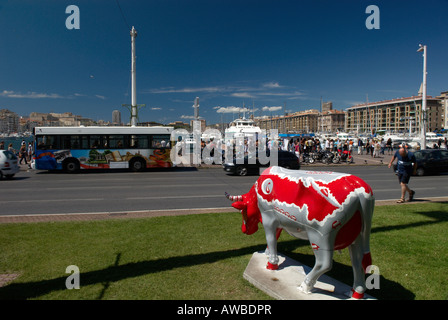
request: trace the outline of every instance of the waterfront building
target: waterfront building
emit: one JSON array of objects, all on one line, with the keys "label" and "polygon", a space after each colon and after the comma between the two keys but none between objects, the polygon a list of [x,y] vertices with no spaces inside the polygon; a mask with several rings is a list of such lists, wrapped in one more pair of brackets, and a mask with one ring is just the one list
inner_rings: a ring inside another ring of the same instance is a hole
[{"label": "waterfront building", "polygon": [[[423,114],[422,111],[422,95],[395,99],[355,105],[346,109],[345,126],[345,131],[372,132],[382,130],[393,132],[421,132],[421,126]],[[427,131],[439,130],[445,127],[446,121],[444,122],[446,111],[443,110],[443,102],[446,106],[446,91],[443,96],[437,97],[427,96],[426,118],[427,120]]]},{"label": "waterfront building", "polygon": [[318,131],[323,132],[328,132],[328,133],[332,132],[345,131],[345,117],[346,115],[344,111],[339,110],[335,110],[329,109],[331,110],[324,111],[319,114],[319,122]]},{"label": "waterfront building", "polygon": [[19,121],[20,117],[14,112],[11,111],[7,109],[1,109],[0,112],[0,133],[7,133],[5,134],[18,133],[19,131]]},{"label": "waterfront building", "polygon": [[255,118],[256,125],[265,130],[277,129],[279,133],[308,133],[317,132],[319,129],[319,111],[314,109],[313,109],[292,113],[288,113],[283,116],[277,116],[263,117]]}]

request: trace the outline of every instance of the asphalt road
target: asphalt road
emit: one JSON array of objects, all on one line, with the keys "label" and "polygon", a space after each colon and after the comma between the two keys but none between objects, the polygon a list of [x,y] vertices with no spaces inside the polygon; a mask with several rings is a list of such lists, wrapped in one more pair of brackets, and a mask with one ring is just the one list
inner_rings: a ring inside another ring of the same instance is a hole
[{"label": "asphalt road", "polygon": [[[225,198],[224,193],[241,194],[248,192],[258,176],[229,176],[220,168],[179,168],[171,171],[151,171],[136,173],[125,171],[91,172],[72,174],[29,171],[22,171],[12,180],[0,180],[0,215],[22,215],[45,214],[76,213],[128,212],[136,211],[182,209],[211,208],[222,208],[227,207],[231,210],[230,202]],[[400,188],[396,177],[388,166],[359,166],[340,165],[323,167],[302,166],[303,170],[330,170],[354,174],[364,179],[372,188],[377,200],[399,199],[400,195]],[[411,177],[410,187],[416,191],[416,198],[440,197],[448,195],[447,175],[439,176]]]}]

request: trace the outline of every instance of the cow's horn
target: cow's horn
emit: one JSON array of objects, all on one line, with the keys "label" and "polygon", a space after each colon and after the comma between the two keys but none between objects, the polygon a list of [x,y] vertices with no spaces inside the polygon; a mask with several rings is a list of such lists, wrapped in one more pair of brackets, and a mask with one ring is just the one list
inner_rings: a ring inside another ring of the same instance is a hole
[{"label": "cow's horn", "polygon": [[226,192],[225,191],[225,195],[229,200],[234,201],[242,201],[243,199],[244,198],[240,195],[236,196],[232,196],[230,195]]}]

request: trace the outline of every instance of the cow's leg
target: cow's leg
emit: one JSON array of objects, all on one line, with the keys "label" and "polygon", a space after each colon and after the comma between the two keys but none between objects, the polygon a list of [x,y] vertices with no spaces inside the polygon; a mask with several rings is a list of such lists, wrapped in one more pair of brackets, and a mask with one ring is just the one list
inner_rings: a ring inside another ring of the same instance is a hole
[{"label": "cow's leg", "polygon": [[[283,230],[282,228],[277,228],[276,231],[276,240],[278,241],[279,238]],[[265,252],[265,253],[268,257],[270,253],[269,250],[269,246],[267,246]]]},{"label": "cow's leg", "polygon": [[364,269],[362,264],[363,256],[363,249],[361,236],[358,236],[356,240],[349,246],[349,252],[352,264],[353,271],[354,277],[354,282],[351,297],[358,299],[362,299],[364,295],[365,290],[366,290]]},{"label": "cow's leg", "polygon": [[320,276],[332,268],[333,258],[334,238],[330,235],[322,236],[316,232],[308,232],[310,242],[312,247],[314,251],[315,259],[315,264],[312,270],[308,274],[305,278],[301,285],[299,286],[299,290],[306,293],[310,293],[315,284]]},{"label": "cow's leg", "polygon": [[263,226],[265,231],[267,246],[265,253],[268,257],[268,262],[266,268],[272,270],[278,270],[278,265],[279,259],[277,253],[277,244],[278,224],[275,220],[267,218],[267,219],[263,217]]}]

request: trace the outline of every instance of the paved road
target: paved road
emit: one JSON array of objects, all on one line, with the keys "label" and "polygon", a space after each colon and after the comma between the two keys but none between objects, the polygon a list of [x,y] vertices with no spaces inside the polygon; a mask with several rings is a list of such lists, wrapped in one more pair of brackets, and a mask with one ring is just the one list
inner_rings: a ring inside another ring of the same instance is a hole
[{"label": "paved road", "polygon": [[[75,213],[119,212],[154,210],[208,208],[231,208],[229,201],[223,196],[226,191],[232,194],[247,193],[258,176],[239,177],[226,175],[220,167],[199,169],[185,168],[169,171],[154,171],[139,173],[133,173],[125,171],[101,172],[89,172],[72,175],[68,174],[30,171],[21,171],[14,180],[0,180],[0,215],[25,215]],[[331,170],[350,173],[359,176],[372,186],[377,200],[398,199],[400,195],[399,187],[395,174],[385,166],[360,166],[339,165],[324,167],[302,166],[304,170]],[[439,197],[448,195],[447,174],[442,176],[412,177],[410,187],[416,191],[416,198]]]}]

